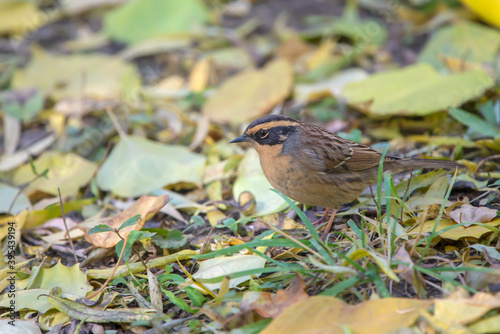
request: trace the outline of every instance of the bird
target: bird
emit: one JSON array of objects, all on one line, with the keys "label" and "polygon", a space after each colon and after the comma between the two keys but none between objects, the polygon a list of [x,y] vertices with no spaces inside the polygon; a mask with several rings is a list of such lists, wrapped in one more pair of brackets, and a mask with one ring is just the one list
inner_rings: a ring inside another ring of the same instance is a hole
[{"label": "bird", "polygon": [[[264,116],[250,123],[242,135],[229,143],[249,143],[258,153],[263,173],[272,186],[288,197],[298,202],[308,205],[326,208],[324,215],[316,223],[321,223],[325,221],[331,209],[332,213],[322,237],[325,239],[332,225],[335,215],[342,204],[349,203],[355,200],[365,189],[376,181],[382,154],[368,146],[343,138],[321,127],[314,124],[302,122],[287,116],[274,114]],[[452,161],[423,159],[401,158],[395,156],[385,155],[383,162],[383,172],[396,173],[408,170],[428,168],[460,169],[465,166]]]}]

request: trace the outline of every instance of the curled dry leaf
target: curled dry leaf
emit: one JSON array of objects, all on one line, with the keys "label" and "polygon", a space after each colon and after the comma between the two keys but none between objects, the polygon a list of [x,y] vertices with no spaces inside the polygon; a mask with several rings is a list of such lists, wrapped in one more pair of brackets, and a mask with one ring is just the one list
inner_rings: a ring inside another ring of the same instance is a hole
[{"label": "curled dry leaf", "polygon": [[[459,208],[453,211],[449,215],[454,221],[458,223],[464,223],[468,222],[473,223],[484,223],[492,221],[497,215],[497,210],[486,208],[488,207],[475,207],[469,204],[464,204]],[[466,228],[473,224],[465,224]]]},{"label": "curled dry leaf", "polygon": [[262,292],[257,300],[253,302],[249,307],[253,309],[261,316],[267,318],[275,318],[282,312],[291,305],[309,298],[308,294],[305,292],[306,286],[301,276],[298,273],[287,290],[279,289],[275,295],[269,292]]},{"label": "curled dry leaf", "polygon": [[109,248],[114,246],[121,240],[117,234],[113,232],[107,232],[88,234],[88,231],[94,226],[101,224],[109,225],[109,227],[118,229],[125,220],[138,214],[141,214],[141,219],[138,223],[122,229],[120,230],[120,234],[123,238],[133,230],[140,230],[144,224],[144,222],[161,209],[168,203],[169,199],[168,195],[156,196],[158,197],[143,195],[132,205],[124,211],[113,217],[90,219],[80,224],[82,229],[86,232],[85,239],[92,244],[97,247]]}]

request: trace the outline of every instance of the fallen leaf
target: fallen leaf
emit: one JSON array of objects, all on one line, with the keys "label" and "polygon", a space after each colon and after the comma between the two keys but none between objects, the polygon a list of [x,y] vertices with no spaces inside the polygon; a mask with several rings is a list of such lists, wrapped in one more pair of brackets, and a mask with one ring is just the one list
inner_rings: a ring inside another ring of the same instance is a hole
[{"label": "fallen leaf", "polygon": [[[494,72],[494,61],[500,46],[500,31],[472,22],[465,21],[456,24],[445,26],[435,32],[425,46],[419,57],[418,62],[431,64],[435,68],[439,70],[450,70],[449,61],[456,60],[458,68],[451,68],[457,71],[462,71],[468,67],[481,67],[493,74]],[[474,2],[481,2],[480,1],[474,0]],[[498,3],[498,0],[494,0]]]},{"label": "fallen leaf", "polygon": [[247,70],[225,81],[210,99],[206,103],[203,108],[203,113],[209,117],[212,121],[224,123],[239,124],[251,121],[267,113],[277,104],[288,96],[292,87],[293,81],[293,70],[290,64],[284,59],[279,59],[273,61],[260,70]]},{"label": "fallen leaf", "polygon": [[296,303],[305,300],[310,296],[305,292],[306,288],[305,283],[299,274],[297,274],[288,289],[284,290],[282,289],[273,294],[269,292],[261,292],[259,298],[250,305],[249,308],[254,310],[261,316],[265,318],[275,318],[287,308]]},{"label": "fallen leaf", "polygon": [[37,2],[33,1],[16,1],[8,0],[0,2],[0,34],[10,33],[17,34],[26,34],[34,30],[35,30],[43,24],[43,20],[38,19],[41,14],[38,10]]},{"label": "fallen leaf", "polygon": [[140,231],[146,220],[150,218],[168,203],[169,199],[168,195],[163,195],[158,197],[143,195],[136,202],[120,213],[113,217],[98,218],[86,220],[86,221],[79,224],[79,228],[86,232],[85,239],[96,247],[108,248],[113,247],[122,239],[114,232],[107,232],[88,234],[87,232],[93,227],[102,224],[109,226],[110,228],[117,229],[128,219],[138,214],[141,214],[141,220],[135,224],[124,228],[120,230],[120,234],[123,238],[133,230]]},{"label": "fallen leaf", "polygon": [[[40,297],[43,294],[48,294],[53,287],[60,287],[65,293],[83,297],[85,297],[88,292],[92,290],[91,286],[88,282],[87,275],[83,273],[78,263],[70,268],[65,266],[58,261],[52,268],[34,267],[32,268],[30,277],[20,281],[16,281],[16,309],[21,310],[25,309],[32,310],[36,310],[41,313],[46,313],[49,309],[53,308],[47,299]],[[0,307],[9,307],[10,301],[6,293],[0,296]]]},{"label": "fallen leaf", "polygon": [[[465,223],[469,222],[476,223],[484,223],[492,221],[497,215],[497,210],[492,209],[485,207],[475,207],[469,204],[463,204],[460,208],[453,210],[449,215],[455,222],[460,223]],[[472,225],[470,224],[465,224],[466,228]]]},{"label": "fallen leaf", "polygon": [[495,260],[499,262],[500,262],[500,252],[497,251],[495,247],[487,246],[480,244],[474,244],[476,245],[471,245],[470,248],[472,248],[484,253],[491,259]]},{"label": "fallen leaf", "polygon": [[[237,255],[225,257],[210,259],[201,262],[200,266],[197,272],[192,275],[195,279],[208,279],[221,276],[228,276],[231,274],[243,271],[262,268],[265,266],[266,260],[261,257],[253,255],[243,255],[237,254]],[[253,276],[260,276],[260,274],[256,274],[254,275],[247,275],[230,279],[229,284],[229,288],[234,288],[241,283],[249,280]],[[209,290],[213,291],[221,287],[222,282],[216,283],[201,283]],[[195,283],[192,286],[202,291]]]},{"label": "fallen leaf", "polygon": [[50,134],[44,138],[23,149],[11,154],[3,154],[0,158],[0,171],[9,171],[21,165],[29,160],[30,156],[35,155],[39,155],[54,143],[56,139],[56,134]]},{"label": "fallen leaf", "polygon": [[157,311],[148,309],[136,308],[125,310],[103,310],[96,308],[92,308],[69,299],[63,298],[63,290],[59,287],[55,287],[49,291],[50,297],[46,297],[53,307],[64,314],[73,319],[77,319],[83,321],[87,321],[95,323],[130,323],[138,321],[150,321],[152,317]]},{"label": "fallen leaf", "polygon": [[[491,229],[482,226],[474,225],[467,227],[460,225],[458,225],[453,221],[445,219],[441,219],[436,227],[436,231],[438,232],[450,227],[454,227],[439,234],[439,237],[446,239],[454,240],[458,240],[462,238],[470,238],[479,239],[487,233],[493,232],[494,228],[500,225],[500,217],[484,224],[491,226]],[[424,233],[428,233],[432,232],[435,224],[435,220],[427,220],[424,224],[422,231]]]},{"label": "fallen leaf", "polygon": [[[483,266],[475,266],[466,263],[465,267],[478,269],[465,272],[465,281],[468,287],[477,290],[482,290],[486,288],[491,285],[496,286],[500,285],[500,265],[496,264],[489,266],[489,269],[493,269],[496,271],[490,272],[482,271]],[[476,244],[475,246],[481,246],[483,245]],[[487,252],[484,257],[487,257]]]},{"label": "fallen leaf", "polygon": [[238,198],[244,192],[250,192],[254,197],[256,201],[255,215],[259,216],[263,216],[280,211],[287,206],[286,202],[278,195],[269,189],[273,188],[263,173],[259,161],[258,154],[253,150],[248,150],[239,165],[237,173],[238,175],[233,187],[233,192],[234,198]]},{"label": "fallen leaf", "polygon": [[438,299],[434,301],[434,318],[441,322],[449,324],[456,324],[465,325],[477,320],[491,310],[500,307],[500,298],[487,293],[478,292],[478,293],[471,297],[466,297],[459,293],[455,293],[444,299]]},{"label": "fallen leaf", "polygon": [[12,182],[18,186],[30,183],[23,191],[28,193],[38,190],[56,196],[59,188],[63,196],[75,196],[80,188],[88,184],[97,168],[97,164],[87,160],[74,153],[64,153],[49,151],[44,153],[35,160],[34,164],[39,174],[48,168],[47,178],[43,177],[39,177],[35,181],[31,182],[36,176],[33,172],[31,165],[27,164],[22,166],[13,172]]},{"label": "fallen leaf", "polygon": [[31,209],[31,204],[27,196],[23,192],[19,193],[20,189],[1,183],[0,184],[0,212],[4,213],[13,214],[17,214],[22,211],[26,209]]},{"label": "fallen leaf", "polygon": [[474,323],[469,326],[469,329],[473,331],[473,333],[478,334],[496,333],[500,333],[500,315],[495,315],[485,319],[482,319]]},{"label": "fallen leaf", "polygon": [[482,95],[484,91],[492,87],[494,82],[492,78],[483,70],[478,70],[441,76],[431,65],[421,63],[403,68],[376,74],[364,81],[349,84],[345,88],[343,93],[348,103],[373,116],[410,115],[421,116],[429,114],[445,109],[458,106],[471,99]]},{"label": "fallen leaf", "polygon": [[164,145],[144,138],[133,136],[123,136],[100,168],[97,177],[97,185],[102,189],[123,197],[135,197],[161,188],[168,185],[174,185],[181,182],[196,185],[201,185],[206,158],[202,155],[194,153],[184,146],[176,145]]},{"label": "fallen leaf", "polygon": [[198,32],[208,20],[209,14],[202,0],[183,0],[181,3],[176,0],[165,0],[161,1],[151,0],[134,0],[129,2],[106,14],[104,21],[104,30],[110,38],[130,44],[136,43],[152,37],[157,37],[165,35],[174,34],[178,35]]},{"label": "fallen leaf", "polygon": [[191,71],[189,78],[189,86],[191,91],[196,92],[201,92],[205,90],[207,86],[212,66],[212,61],[208,58],[204,58],[195,63]]},{"label": "fallen leaf", "polygon": [[337,98],[343,98],[343,91],[346,85],[353,82],[362,81],[368,78],[367,72],[361,69],[348,69],[333,76],[333,77],[311,84],[296,84],[294,90],[294,96],[297,102],[305,102],[317,99],[326,95],[329,96],[333,96]]},{"label": "fallen leaf", "polygon": [[4,147],[5,153],[10,154],[14,154],[19,144],[21,137],[21,124],[20,120],[5,113],[3,114],[4,130]]},{"label": "fallen leaf", "polygon": [[101,54],[69,55],[59,55],[47,53],[38,47],[34,48],[31,60],[26,67],[15,72],[12,81],[12,87],[17,88],[36,88],[57,101],[66,98],[79,99],[86,98],[100,100],[108,99],[133,101],[136,97],[137,90],[140,84],[139,74],[134,65],[126,63],[119,57]]},{"label": "fallen leaf", "polygon": [[315,296],[294,304],[286,309],[263,330],[260,334],[304,334],[308,333],[325,334],[343,334],[347,331],[358,334],[386,333],[393,332],[413,325],[419,316],[420,310],[424,310],[430,305],[430,301],[398,298],[391,298],[371,300],[352,306],[337,298],[324,296]]},{"label": "fallen leaf", "polygon": [[9,323],[13,321],[9,319],[0,319],[0,333],[21,334],[43,334],[38,324],[38,322],[33,319],[27,320],[16,319],[14,322],[15,326]]}]

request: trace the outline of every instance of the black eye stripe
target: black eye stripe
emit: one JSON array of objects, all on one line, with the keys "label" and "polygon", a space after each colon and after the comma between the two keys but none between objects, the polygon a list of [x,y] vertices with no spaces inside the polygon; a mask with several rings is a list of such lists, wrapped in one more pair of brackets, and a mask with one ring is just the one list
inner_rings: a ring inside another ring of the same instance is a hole
[{"label": "black eye stripe", "polygon": [[262,128],[250,135],[257,144],[262,145],[274,145],[283,144],[287,139],[291,135],[297,132],[298,128],[295,126],[277,126],[269,128]]},{"label": "black eye stripe", "polygon": [[263,139],[267,137],[269,134],[269,130],[262,129],[261,128],[258,132],[259,137]]}]

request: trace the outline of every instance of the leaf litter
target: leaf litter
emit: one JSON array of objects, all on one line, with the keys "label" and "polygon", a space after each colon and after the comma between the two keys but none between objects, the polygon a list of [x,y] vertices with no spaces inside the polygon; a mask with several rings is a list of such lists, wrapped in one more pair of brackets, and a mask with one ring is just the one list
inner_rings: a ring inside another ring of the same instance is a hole
[{"label": "leaf litter", "polygon": [[[318,1],[249,0],[129,1],[55,3],[7,0],[0,4],[0,108],[3,127],[0,166],[0,238],[2,245],[0,277],[0,333],[13,322],[26,333],[55,332],[142,332],[156,330],[183,333],[376,333],[499,332],[500,227],[500,106],[498,56],[498,1],[426,1],[405,3],[382,1]],[[228,144],[254,119],[270,113],[282,113],[335,130],[343,136],[399,156],[457,160],[468,167],[467,172],[417,171],[400,175],[380,175],[378,183],[341,209],[327,241],[321,240],[312,224],[325,209],[303,206],[271,190],[253,150]]]}]

